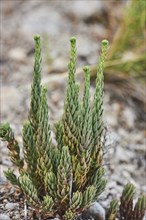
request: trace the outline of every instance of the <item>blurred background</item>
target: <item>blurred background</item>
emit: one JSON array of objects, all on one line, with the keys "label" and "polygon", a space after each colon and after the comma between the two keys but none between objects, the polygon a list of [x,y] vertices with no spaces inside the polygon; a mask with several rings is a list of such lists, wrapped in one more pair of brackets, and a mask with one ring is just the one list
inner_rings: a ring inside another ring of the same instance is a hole
[{"label": "blurred background", "polygon": [[[91,65],[91,98],[93,97],[93,93],[96,74],[96,66],[99,59],[100,49],[100,43],[102,39],[108,39],[110,43],[109,51],[105,67],[105,122],[107,126],[107,147],[105,157],[105,164],[112,175],[109,181],[108,185],[106,198],[114,197],[118,197],[122,190],[124,184],[131,182],[136,186],[139,191],[146,190],[145,181],[145,143],[146,134],[145,127],[145,95],[146,93],[145,88],[146,52],[145,30],[146,4],[144,0],[136,1],[138,0],[97,0],[93,1],[75,0],[54,0],[15,0],[11,1],[5,0],[1,2],[1,52],[0,57],[1,79],[1,122],[8,121],[14,130],[17,138],[22,146],[21,133],[22,125],[27,116],[29,106],[30,88],[33,70],[34,52],[34,47],[33,36],[37,33],[41,35],[43,65],[42,70],[42,81],[48,88],[48,101],[50,113],[51,127],[55,120],[60,119],[63,109],[63,102],[65,91],[67,73],[67,67],[69,59],[69,38],[74,35],[77,39],[77,77],[81,84],[81,92],[82,90],[83,80],[82,67],[85,65]],[[1,178],[4,178],[3,174],[3,170],[12,165],[8,157],[8,151],[6,147],[2,145],[0,162],[1,168]],[[103,203],[106,203],[103,197]]]}]

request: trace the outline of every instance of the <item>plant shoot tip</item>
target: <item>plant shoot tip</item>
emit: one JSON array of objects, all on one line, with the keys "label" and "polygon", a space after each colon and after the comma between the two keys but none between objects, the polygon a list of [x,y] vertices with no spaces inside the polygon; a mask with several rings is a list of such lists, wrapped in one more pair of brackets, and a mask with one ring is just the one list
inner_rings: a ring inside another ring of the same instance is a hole
[{"label": "plant shoot tip", "polygon": [[103,41],[102,39],[102,45],[107,46],[109,44],[108,40],[104,39]]},{"label": "plant shoot tip", "polygon": [[35,41],[40,40],[40,35],[38,34],[37,33],[34,37],[34,39]]},{"label": "plant shoot tip", "polygon": [[71,43],[75,44],[76,42],[76,38],[75,37],[71,37],[70,40]]},{"label": "plant shoot tip", "polygon": [[89,70],[89,66],[84,66],[83,69],[85,72]]}]

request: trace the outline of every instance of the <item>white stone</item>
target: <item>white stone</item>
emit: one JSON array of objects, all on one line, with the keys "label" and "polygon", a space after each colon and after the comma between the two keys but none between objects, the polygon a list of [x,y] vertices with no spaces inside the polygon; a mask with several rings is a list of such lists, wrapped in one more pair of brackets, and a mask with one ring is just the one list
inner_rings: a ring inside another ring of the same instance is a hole
[{"label": "white stone", "polygon": [[24,62],[26,58],[26,53],[23,49],[18,47],[19,48],[14,48],[9,51],[9,58],[17,61],[22,62],[20,61]]},{"label": "white stone", "polygon": [[130,129],[131,128],[135,125],[134,124],[136,119],[136,115],[134,111],[130,108],[126,107],[124,110],[123,115],[124,119]]},{"label": "white stone", "polygon": [[15,214],[15,219],[19,219],[18,220],[20,219],[20,214]]},{"label": "white stone", "polygon": [[64,12],[65,10],[68,14],[70,13],[72,14],[73,13],[77,18],[81,20],[81,19],[85,19],[90,16],[95,14],[96,13],[100,13],[103,7],[103,5],[101,1],[90,1],[90,3],[87,1],[72,1],[70,4],[70,2],[68,3],[66,8],[64,8]]},{"label": "white stone", "polygon": [[93,203],[93,205],[91,205],[91,206],[88,210],[87,212],[91,215],[92,218],[92,214],[94,216],[98,215],[96,216],[98,217],[102,220],[105,220],[105,211],[103,207],[97,202]]},{"label": "white stone", "polygon": [[134,158],[135,155],[134,152],[131,151],[126,149],[126,151],[124,147],[118,146],[116,150],[115,159],[115,160],[118,164],[120,162],[118,161],[123,162],[129,163],[129,161],[133,158]]},{"label": "white stone", "polygon": [[17,203],[7,203],[5,207],[6,209],[10,209],[11,210],[16,208],[20,205]]},{"label": "white stone", "polygon": [[10,220],[9,216],[5,214],[0,214],[0,220]]}]

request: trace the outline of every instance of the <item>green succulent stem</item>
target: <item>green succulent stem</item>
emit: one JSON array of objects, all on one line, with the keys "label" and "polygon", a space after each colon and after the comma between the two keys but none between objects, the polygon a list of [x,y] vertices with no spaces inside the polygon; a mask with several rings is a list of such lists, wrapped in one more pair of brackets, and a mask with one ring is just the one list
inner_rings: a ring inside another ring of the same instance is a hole
[{"label": "green succulent stem", "polygon": [[14,136],[14,134],[11,127],[10,127],[9,123],[5,123],[0,125],[0,137],[2,140],[7,142],[8,143],[7,148],[9,149],[9,153],[11,161],[20,169],[22,169],[24,164],[23,159],[20,158],[20,148],[17,141]]}]

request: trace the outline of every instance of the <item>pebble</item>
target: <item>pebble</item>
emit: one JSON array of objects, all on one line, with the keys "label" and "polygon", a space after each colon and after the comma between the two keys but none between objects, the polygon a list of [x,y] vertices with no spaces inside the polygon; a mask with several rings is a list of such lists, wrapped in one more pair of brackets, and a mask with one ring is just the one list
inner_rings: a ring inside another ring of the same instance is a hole
[{"label": "pebble", "polygon": [[15,60],[19,62],[24,62],[26,59],[26,52],[21,48],[14,48],[10,50],[9,53],[9,58]]},{"label": "pebble", "polygon": [[56,57],[52,64],[52,70],[50,71],[55,72],[62,72],[66,70],[66,60],[62,58],[62,60],[59,56],[57,59]]},{"label": "pebble", "polygon": [[15,216],[16,217],[14,218],[19,220],[20,218],[20,214],[16,214]]},{"label": "pebble", "polygon": [[69,14],[74,14],[75,17],[79,20],[83,20],[91,16],[96,13],[100,13],[103,7],[103,5],[101,1],[94,1],[96,2],[92,1],[90,3],[90,8],[89,6],[89,2],[87,1],[74,1],[72,2],[66,5],[68,6],[64,8],[64,10],[67,14],[71,13]]},{"label": "pebble", "polygon": [[133,128],[136,118],[136,114],[135,113],[131,108],[128,107],[124,109],[123,114],[123,118],[129,128]]},{"label": "pebble", "polygon": [[17,203],[7,203],[5,207],[7,209],[11,209],[11,210],[16,208],[20,205]]},{"label": "pebble", "polygon": [[[0,180],[0,185],[3,185],[7,183],[3,177],[1,175]],[[2,149],[1,148],[1,150],[2,150]],[[2,151],[1,152],[2,154]],[[2,193],[2,190],[1,191]]]},{"label": "pebble", "polygon": [[95,219],[105,220],[105,211],[103,207],[97,202],[94,202],[87,211],[86,211],[81,215],[81,219],[93,219],[97,218]]},{"label": "pebble", "polygon": [[134,152],[132,152],[126,149],[126,151],[124,147],[118,146],[118,148],[116,150],[115,160],[118,162],[123,162],[127,163],[131,160],[130,159],[134,158],[135,155]]},{"label": "pebble", "polygon": [[5,214],[0,214],[0,220],[11,220],[9,216]]},{"label": "pebble", "polygon": [[3,202],[5,203],[9,200],[6,199],[4,199]]},{"label": "pebble", "polygon": [[98,216],[101,218],[99,219],[105,220],[105,211],[101,205],[97,202],[95,202],[89,209],[88,211],[91,216],[92,216],[93,214]]}]

